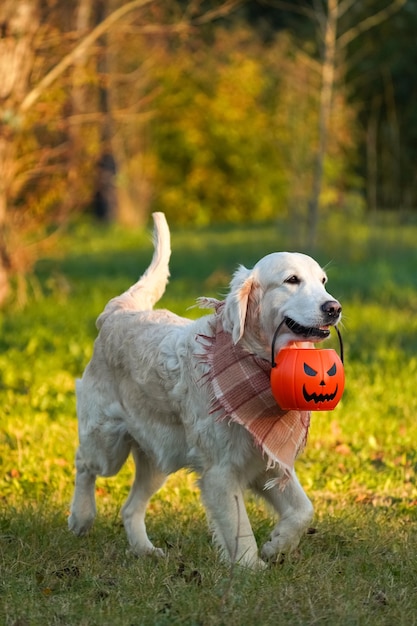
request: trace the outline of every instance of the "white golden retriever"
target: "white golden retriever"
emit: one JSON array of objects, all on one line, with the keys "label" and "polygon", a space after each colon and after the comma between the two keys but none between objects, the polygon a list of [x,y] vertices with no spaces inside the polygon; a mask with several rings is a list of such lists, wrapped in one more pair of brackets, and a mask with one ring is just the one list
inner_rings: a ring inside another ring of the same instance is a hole
[{"label": "white golden retriever", "polygon": [[[97,320],[98,334],[93,356],[77,386],[77,408],[79,424],[79,446],[76,457],[76,481],[68,527],[77,535],[84,535],[92,526],[95,515],[95,481],[97,476],[115,476],[131,452],[136,465],[136,475],[128,498],[122,509],[123,520],[131,550],[137,555],[152,554],[163,555],[163,551],[152,544],[146,532],[145,513],[149,499],[163,484],[168,475],[184,467],[197,472],[202,496],[215,539],[227,559],[249,567],[262,567],[279,554],[294,549],[311,521],[313,509],[292,468],[285,487],[277,484],[283,473],[279,463],[272,466],[246,429],[231,419],[220,419],[213,407],[213,393],[207,381],[211,364],[203,357],[202,337],[209,341],[215,331],[214,317],[218,320],[233,345],[265,362],[270,360],[272,338],[279,324],[284,321],[276,343],[277,350],[293,342],[323,340],[329,333],[329,326],[337,324],[341,316],[341,305],[325,290],[326,274],[313,259],[303,254],[282,252],[266,255],[250,271],[241,265],[232,278],[229,293],[217,314],[206,315],[193,322],[165,310],[151,310],[164,292],[169,276],[170,236],[163,213],[154,213],[154,254],[151,265],[138,282],[122,295],[111,300]],[[249,488],[265,498],[279,516],[278,522],[262,549],[260,558],[243,500],[244,489]]]}]

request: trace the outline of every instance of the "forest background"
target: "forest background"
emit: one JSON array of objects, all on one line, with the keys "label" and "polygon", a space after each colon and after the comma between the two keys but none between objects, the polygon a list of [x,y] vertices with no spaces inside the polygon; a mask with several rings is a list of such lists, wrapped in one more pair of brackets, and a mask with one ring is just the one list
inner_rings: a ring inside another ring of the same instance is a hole
[{"label": "forest background", "polygon": [[78,215],[92,212],[97,216],[135,226],[143,226],[152,210],[164,210],[171,224],[200,226],[220,222],[251,222],[288,218],[294,245],[314,250],[319,221],[332,212],[342,222],[384,210],[394,210],[399,217],[414,215],[417,205],[416,153],[417,147],[416,67],[417,3],[413,0],[241,0],[208,1],[192,0],[3,0],[0,9],[0,299],[5,303],[46,248],[57,244],[62,227]]}]

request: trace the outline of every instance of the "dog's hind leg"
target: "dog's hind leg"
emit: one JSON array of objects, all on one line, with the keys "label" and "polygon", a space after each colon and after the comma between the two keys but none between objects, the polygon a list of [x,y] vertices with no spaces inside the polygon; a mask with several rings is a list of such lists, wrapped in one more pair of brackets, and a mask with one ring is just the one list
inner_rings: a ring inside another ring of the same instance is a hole
[{"label": "dog's hind leg", "polygon": [[135,479],[127,500],[122,509],[122,515],[124,524],[131,550],[135,555],[140,556],[147,554],[152,554],[158,556],[164,556],[163,550],[154,546],[147,535],[145,520],[146,508],[151,497],[164,483],[166,479],[166,475],[158,470],[151,459],[147,456],[134,444],[132,447],[132,453],[136,467]]},{"label": "dog's hind leg", "polygon": [[[96,513],[95,494],[95,485],[97,476],[113,476],[117,474],[128,457],[131,446],[131,441],[129,436],[108,438],[105,446],[101,437],[90,436],[87,446],[85,442],[80,444],[76,456],[76,471],[75,488],[68,525],[69,529],[77,535],[81,536],[87,533],[93,524]],[[88,455],[84,452],[88,449]]]},{"label": "dog's hind leg", "polygon": [[76,473],[74,497],[71,506],[71,512],[68,522],[69,529],[77,535],[85,535],[92,526],[96,514],[95,493],[96,476],[113,476],[118,473],[128,457],[132,444],[132,440],[119,416],[121,408],[117,403],[107,405],[105,410],[97,404],[92,410],[82,393],[82,383],[77,380],[77,393],[79,420],[80,443],[76,455]]},{"label": "dog's hind leg", "polygon": [[212,467],[204,473],[199,482],[203,501],[207,509],[210,524],[214,532],[215,541],[219,544],[228,560],[246,567],[257,569],[266,567],[265,563],[259,558],[257,546],[252,530],[244,502],[242,489],[238,481],[231,475],[225,476],[226,470],[222,467]]},{"label": "dog's hind leg", "polygon": [[76,458],[76,469],[75,490],[71,506],[71,513],[68,522],[69,529],[77,535],[81,536],[87,533],[93,524],[96,513],[95,494],[95,489],[96,475],[84,460],[80,445],[77,451]]}]

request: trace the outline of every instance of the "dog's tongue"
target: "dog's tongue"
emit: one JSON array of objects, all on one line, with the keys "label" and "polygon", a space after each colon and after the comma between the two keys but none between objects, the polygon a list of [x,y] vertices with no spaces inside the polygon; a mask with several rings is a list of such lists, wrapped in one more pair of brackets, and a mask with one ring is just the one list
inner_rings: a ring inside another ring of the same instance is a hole
[{"label": "dog's tongue", "polygon": [[313,342],[305,341],[295,341],[290,343],[287,347],[291,349],[314,348],[314,344]]}]

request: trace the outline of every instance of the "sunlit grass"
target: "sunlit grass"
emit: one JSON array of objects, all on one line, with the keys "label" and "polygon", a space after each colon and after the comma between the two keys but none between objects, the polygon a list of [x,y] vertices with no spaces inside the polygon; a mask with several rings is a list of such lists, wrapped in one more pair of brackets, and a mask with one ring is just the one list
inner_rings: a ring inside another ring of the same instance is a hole
[{"label": "sunlit grass", "polygon": [[[108,299],[128,287],[146,268],[153,250],[149,233],[81,224],[66,235],[57,256],[41,261],[29,286],[27,307],[12,306],[0,315],[0,544],[0,624],[67,624],[289,624],[414,624],[417,611],[415,562],[417,489],[415,484],[417,427],[417,316],[417,227],[412,224],[342,224],[333,219],[323,225],[322,242],[315,256],[329,271],[329,291],[343,302],[347,384],[342,403],[331,413],[313,413],[308,445],[297,465],[299,477],[316,506],[315,532],[304,538],[298,552],[260,576],[224,567],[212,545],[193,476],[184,472],[170,478],[151,503],[148,518],[149,533],[156,544],[167,549],[168,559],[159,563],[137,560],[126,554],[126,539],[120,521],[120,509],[128,493],[134,467],[129,461],[116,479],[100,479],[97,486],[98,518],[90,536],[80,541],[65,530],[74,477],[73,462],[77,438],[73,382],[88,362],[96,334],[95,320]],[[249,227],[173,232],[171,283],[160,305],[193,317],[204,313],[191,307],[199,295],[222,296],[238,263],[250,266],[262,255],[278,249],[292,249],[290,233],[279,223]],[[264,504],[249,499],[249,511],[259,544],[266,539],[272,523]]]}]

